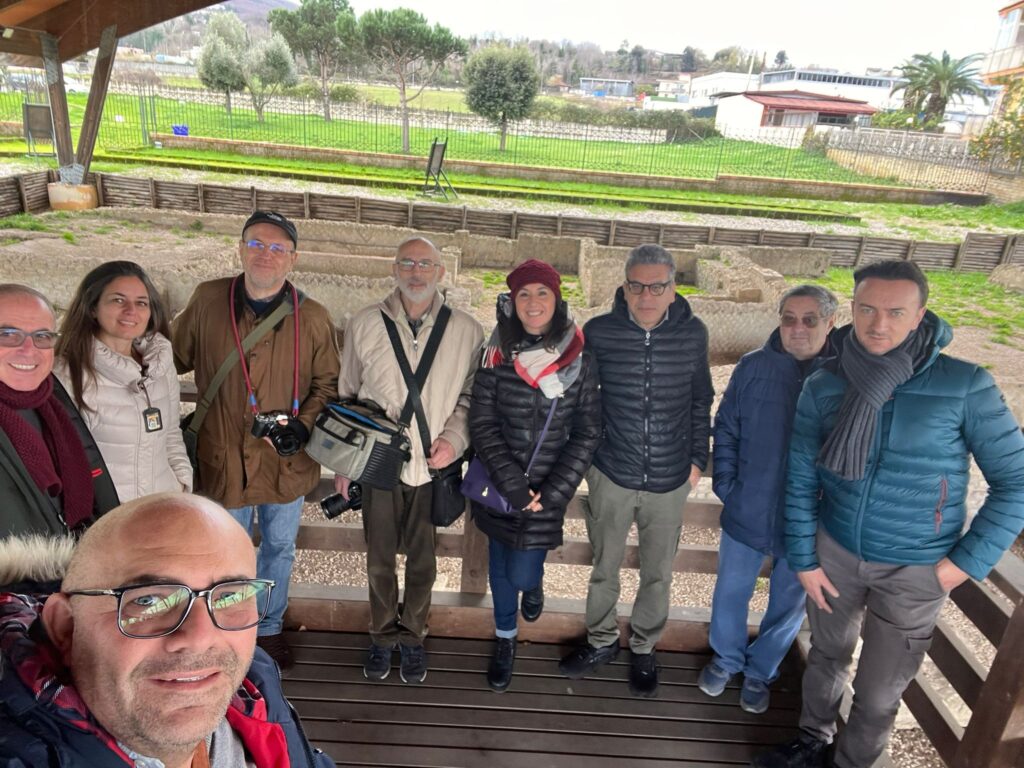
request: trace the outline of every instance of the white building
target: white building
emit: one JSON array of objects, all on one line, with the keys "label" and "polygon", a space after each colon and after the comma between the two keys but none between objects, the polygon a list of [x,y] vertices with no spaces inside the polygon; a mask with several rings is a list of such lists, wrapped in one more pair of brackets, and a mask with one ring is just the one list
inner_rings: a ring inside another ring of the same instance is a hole
[{"label": "white building", "polygon": [[757,90],[759,86],[759,75],[736,72],[718,72],[707,75],[692,78],[690,88],[690,108],[708,107],[715,103],[712,97],[718,93],[727,92],[741,92],[751,90]]},{"label": "white building", "polygon": [[798,147],[806,129],[816,126],[852,125],[865,123],[877,110],[863,101],[795,90],[774,92],[754,91],[721,94],[717,100],[716,129],[728,137]]}]

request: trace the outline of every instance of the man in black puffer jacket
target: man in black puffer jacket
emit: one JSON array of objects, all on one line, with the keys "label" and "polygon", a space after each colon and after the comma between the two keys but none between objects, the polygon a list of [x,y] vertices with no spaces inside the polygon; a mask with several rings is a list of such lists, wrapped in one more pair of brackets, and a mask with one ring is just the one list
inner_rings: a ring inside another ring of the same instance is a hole
[{"label": "man in black puffer jacket", "polygon": [[689,491],[705,469],[709,457],[710,409],[714,396],[708,359],[708,333],[703,323],[694,316],[687,300],[676,294],[674,257],[658,245],[643,245],[633,249],[626,263],[626,281],[616,294],[612,311],[589,321],[583,330],[590,351],[596,360],[602,392],[603,441],[586,476],[590,494],[586,522],[595,557],[586,601],[587,644],[564,658],[559,669],[569,678],[580,678],[618,655],[619,643],[616,608],[619,596],[619,569],[631,523],[637,522],[640,556],[640,584],[632,613],[630,689],[635,696],[654,696],[659,684],[654,649],[668,618],[673,562],[682,528],[682,510]]}]

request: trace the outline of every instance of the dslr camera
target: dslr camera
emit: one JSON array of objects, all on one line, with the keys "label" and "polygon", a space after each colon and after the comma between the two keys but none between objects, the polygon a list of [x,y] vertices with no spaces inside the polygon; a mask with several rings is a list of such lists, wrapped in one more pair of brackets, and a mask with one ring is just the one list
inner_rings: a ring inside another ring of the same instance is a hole
[{"label": "dslr camera", "polygon": [[361,487],[359,483],[354,482],[349,485],[349,497],[347,500],[339,493],[332,494],[322,499],[319,503],[321,509],[325,517],[330,520],[337,517],[346,511],[351,510],[360,510],[362,507],[362,500]]},{"label": "dslr camera", "polygon": [[290,416],[282,410],[256,414],[252,425],[251,434],[258,439],[266,437],[270,440],[278,454],[282,456],[290,456],[296,454],[302,446],[299,437],[290,427]]}]

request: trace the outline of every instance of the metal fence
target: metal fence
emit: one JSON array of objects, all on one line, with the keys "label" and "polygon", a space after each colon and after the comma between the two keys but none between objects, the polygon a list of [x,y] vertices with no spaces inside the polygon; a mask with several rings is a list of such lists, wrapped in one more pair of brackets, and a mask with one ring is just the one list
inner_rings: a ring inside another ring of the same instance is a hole
[{"label": "metal fence", "polygon": [[[919,158],[885,153],[890,144],[865,138],[869,132],[851,131],[808,132],[797,128],[780,137],[776,128],[768,141],[763,130],[731,131],[729,137],[702,138],[694,133],[548,121],[525,120],[509,125],[505,151],[500,148],[498,128],[473,114],[410,109],[409,114],[409,153],[425,157],[434,138],[448,139],[447,157],[454,160],[495,162],[510,165],[702,179],[713,179],[721,175],[908,186],[984,192],[987,175],[973,157],[939,174],[909,172],[904,165]],[[247,93],[231,93],[229,110],[227,95],[210,91],[120,84],[108,94],[97,143],[101,149],[127,151],[153,145],[153,134],[187,133],[191,136],[376,153],[402,153],[401,110],[372,104],[333,104],[331,121],[324,121],[319,101],[296,98],[276,98],[267,105],[260,120]],[[22,101],[45,97],[45,92],[26,90],[0,92],[0,122],[20,122]],[[75,132],[83,112],[85,94],[70,94],[71,116]],[[932,162],[931,154],[919,162]]]}]

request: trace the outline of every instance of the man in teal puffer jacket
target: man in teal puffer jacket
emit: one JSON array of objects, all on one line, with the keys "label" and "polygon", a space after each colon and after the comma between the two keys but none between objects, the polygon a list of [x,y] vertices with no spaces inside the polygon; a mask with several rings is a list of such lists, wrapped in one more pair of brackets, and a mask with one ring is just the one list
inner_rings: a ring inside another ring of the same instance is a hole
[{"label": "man in teal puffer jacket", "polygon": [[[918,267],[907,261],[874,262],[854,273],[853,325],[837,332],[838,361],[809,377],[799,398],[790,448],[785,519],[787,558],[807,592],[812,644],[804,677],[799,738],[754,758],[757,768],[823,766],[833,737],[848,668],[863,624],[864,642],[854,683],[855,698],[847,726],[837,740],[833,760],[837,768],[869,768],[886,746],[903,691],[917,672],[928,649],[937,616],[949,592],[968,578],[983,579],[1024,527],[1024,436],[989,373],[978,366],[940,353],[953,337],[950,326],[925,308],[929,285]],[[984,504],[964,532],[970,461],[972,455],[990,487]]]}]

